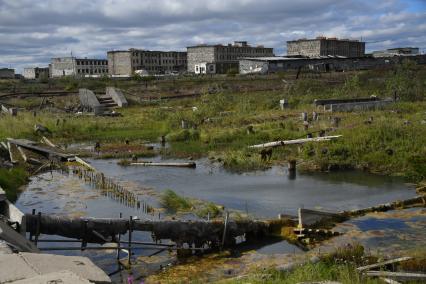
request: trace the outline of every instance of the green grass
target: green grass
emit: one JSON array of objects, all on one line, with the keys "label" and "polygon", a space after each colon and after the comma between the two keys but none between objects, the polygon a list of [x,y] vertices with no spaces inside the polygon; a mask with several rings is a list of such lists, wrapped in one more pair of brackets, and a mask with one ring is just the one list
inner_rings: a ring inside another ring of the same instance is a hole
[{"label": "green grass", "polygon": [[0,185],[6,193],[7,198],[12,202],[16,201],[18,197],[19,193],[19,188],[27,182],[28,178],[28,173],[24,169],[20,168],[16,168],[8,170],[4,168],[0,168]]},{"label": "green grass", "polygon": [[[158,142],[163,134],[171,146],[160,153],[168,157],[206,157],[212,154],[220,159],[226,169],[237,172],[264,169],[275,163],[281,163],[295,158],[304,170],[361,169],[376,173],[404,176],[413,181],[425,180],[426,132],[425,125],[426,67],[412,67],[408,73],[402,69],[395,76],[392,70],[331,73],[317,79],[300,79],[295,81],[288,78],[289,74],[282,74],[265,77],[248,77],[180,78],[175,80],[151,81],[147,90],[145,84],[138,81],[80,80],[79,86],[89,86],[101,89],[107,85],[117,85],[137,97],[143,94],[196,91],[205,94],[200,97],[177,100],[160,100],[154,104],[138,105],[119,110],[124,116],[115,118],[77,116],[69,114],[41,112],[34,118],[30,112],[21,112],[16,118],[3,115],[0,121],[0,141],[7,137],[39,139],[33,132],[34,123],[43,124],[52,131],[52,141],[59,142],[99,141],[105,144],[127,139],[141,141]],[[406,87],[409,74],[413,87],[399,93],[403,101],[384,110],[352,113],[320,113],[320,121],[311,123],[309,131],[314,133],[322,129],[329,129],[333,127],[328,117],[337,116],[343,118],[340,127],[326,134],[342,134],[343,138],[330,142],[306,144],[302,146],[290,146],[274,149],[271,163],[261,162],[259,151],[246,149],[250,145],[272,141],[302,138],[307,134],[300,120],[300,112],[319,111],[312,106],[313,99],[337,97],[341,98],[366,97],[374,94],[384,98],[393,94],[388,87]],[[68,78],[52,82],[54,88],[75,82]],[[285,97],[289,102],[290,108],[280,111],[278,101]],[[192,126],[188,129],[181,129],[182,119]],[[364,123],[369,117],[373,117],[373,124]],[[286,78],[289,83],[284,84],[280,78]],[[23,88],[35,87],[19,84]]]},{"label": "green grass", "polygon": [[169,211],[176,212],[181,211],[185,211],[191,209],[192,205],[190,200],[178,195],[174,191],[170,190],[166,190],[162,195],[160,199],[160,202],[163,207]]}]

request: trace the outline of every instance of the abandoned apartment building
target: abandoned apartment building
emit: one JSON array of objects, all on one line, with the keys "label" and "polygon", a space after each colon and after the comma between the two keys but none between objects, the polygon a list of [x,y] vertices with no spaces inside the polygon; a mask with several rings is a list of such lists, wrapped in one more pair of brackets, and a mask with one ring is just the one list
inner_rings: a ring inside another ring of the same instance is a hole
[{"label": "abandoned apartment building", "polygon": [[24,68],[24,70],[23,75],[25,79],[30,79],[49,78],[50,76],[49,71],[49,67],[26,67],[28,68]]},{"label": "abandoned apartment building", "polygon": [[59,58],[52,58],[50,66],[50,74],[52,78],[66,76],[94,77],[99,77],[108,74],[108,61],[105,59],[93,59],[86,58],[82,59],[74,57],[61,57]]},{"label": "abandoned apartment building", "polygon": [[0,68],[0,79],[14,79],[15,77],[15,70],[10,68]]},{"label": "abandoned apartment building", "polygon": [[245,57],[267,57],[274,56],[273,48],[266,48],[263,46],[250,46],[244,41],[237,41],[233,44],[223,45],[219,44],[215,45],[200,45],[187,47],[188,59],[188,72],[198,74],[224,74],[234,69],[238,71],[239,65],[239,59]]},{"label": "abandoned apartment building", "polygon": [[149,74],[153,75],[158,74],[166,74],[176,72],[180,73],[186,71],[187,61],[187,52],[171,51],[156,51],[137,49],[125,50],[111,51],[107,52],[108,60],[108,65],[109,75],[114,76],[132,76],[135,72],[140,71],[144,74]]},{"label": "abandoned apartment building", "polygon": [[337,56],[350,58],[363,57],[365,54],[365,43],[357,40],[343,39],[320,37],[313,39],[302,39],[291,41],[287,41],[287,55],[290,56],[312,57],[331,56]]}]

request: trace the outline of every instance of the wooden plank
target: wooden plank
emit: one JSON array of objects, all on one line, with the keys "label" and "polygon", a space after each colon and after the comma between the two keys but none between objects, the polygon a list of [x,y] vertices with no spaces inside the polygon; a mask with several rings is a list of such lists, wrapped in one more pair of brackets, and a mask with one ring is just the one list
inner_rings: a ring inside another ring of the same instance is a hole
[{"label": "wooden plank", "polygon": [[10,160],[12,164],[14,164],[18,162],[14,159],[12,150],[11,148],[12,146],[9,142],[7,143],[8,147]]},{"label": "wooden plank", "polygon": [[96,168],[95,168],[87,162],[86,161],[82,159],[77,156],[74,157],[76,162],[79,163],[84,166],[96,172],[97,171]]},{"label": "wooden plank", "polygon": [[381,262],[365,266],[359,267],[356,269],[360,272],[370,270],[374,268],[383,267],[383,266],[391,264],[400,262],[405,261],[412,259],[412,257],[400,257],[402,258],[398,258]]},{"label": "wooden plank", "polygon": [[23,147],[17,146],[17,148],[22,157],[25,162],[27,162],[27,157],[23,149],[21,148]]},{"label": "wooden plank", "polygon": [[154,166],[173,167],[181,167],[194,168],[196,167],[196,163],[195,162],[181,163],[168,163],[150,162],[141,162],[137,163],[131,163],[131,165],[140,166]]},{"label": "wooden plank", "polygon": [[35,145],[35,143],[31,141],[33,143],[28,143],[27,141],[23,140],[18,140],[10,138],[7,138],[8,143],[10,143],[35,152],[47,157],[48,158],[52,156],[58,157],[62,159],[62,160],[66,160],[70,157],[74,156],[74,155],[62,153],[46,148]]},{"label": "wooden plank", "polygon": [[9,114],[9,109],[3,105],[1,105],[1,109],[3,113]]},{"label": "wooden plank", "polygon": [[334,136],[328,136],[322,137],[308,138],[291,140],[275,141],[262,144],[254,145],[248,147],[250,148],[267,148],[281,146],[287,145],[302,144],[312,142],[319,142],[328,141],[342,137],[342,135],[336,135]]},{"label": "wooden plank", "polygon": [[382,280],[386,283],[391,284],[401,284],[400,282],[387,278],[379,278]]},{"label": "wooden plank", "polygon": [[365,98],[345,99],[315,99],[314,101],[314,105],[317,106],[323,106],[332,104],[345,103],[349,103],[366,102],[379,101],[380,99],[376,97],[372,97],[370,98]]},{"label": "wooden plank", "polygon": [[51,142],[47,137],[43,136],[41,140],[42,142],[52,147],[57,148],[58,148],[58,146]]},{"label": "wooden plank", "polygon": [[2,142],[0,142],[0,145],[6,150],[8,150],[8,147],[6,143]]},{"label": "wooden plank", "polygon": [[368,271],[364,274],[368,276],[379,277],[388,277],[400,279],[420,280],[426,279],[426,274],[416,273],[397,272],[377,271]]}]

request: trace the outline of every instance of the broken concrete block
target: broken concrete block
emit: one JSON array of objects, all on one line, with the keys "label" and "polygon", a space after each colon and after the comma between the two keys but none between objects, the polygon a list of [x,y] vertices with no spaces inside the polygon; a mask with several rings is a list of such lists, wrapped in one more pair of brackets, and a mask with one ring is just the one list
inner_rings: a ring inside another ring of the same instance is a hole
[{"label": "broken concrete block", "polygon": [[41,274],[46,274],[55,272],[60,271],[67,270],[72,272],[83,278],[95,283],[111,283],[111,281],[107,274],[93,263],[92,261],[85,257],[55,255],[43,254],[25,253],[21,253],[22,257],[33,267]]},{"label": "broken concrete block", "polygon": [[61,272],[56,272],[43,275],[40,275],[26,279],[13,282],[11,283],[16,284],[42,284],[50,283],[73,284],[90,284],[91,282],[86,279],[83,278],[72,272],[68,271],[59,271]]}]

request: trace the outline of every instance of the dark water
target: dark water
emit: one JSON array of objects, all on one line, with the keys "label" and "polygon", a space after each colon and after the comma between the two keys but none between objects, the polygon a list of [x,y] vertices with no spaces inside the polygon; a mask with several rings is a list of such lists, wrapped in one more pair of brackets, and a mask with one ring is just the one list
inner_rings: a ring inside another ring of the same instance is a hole
[{"label": "dark water", "polygon": [[[160,192],[170,188],[181,195],[207,200],[223,205],[228,208],[246,211],[257,217],[274,218],[280,213],[295,214],[298,207],[323,209],[333,211],[357,209],[402,199],[410,198],[415,196],[415,189],[403,183],[402,179],[374,175],[354,171],[306,175],[298,174],[295,179],[290,177],[285,167],[275,167],[266,171],[241,174],[231,173],[211,164],[206,160],[197,161],[197,169],[156,167],[142,167],[138,166],[122,167],[116,165],[116,161],[94,160],[90,162],[102,172],[120,179],[134,181],[142,186],[151,187]],[[161,160],[158,158],[149,160]]]}]

